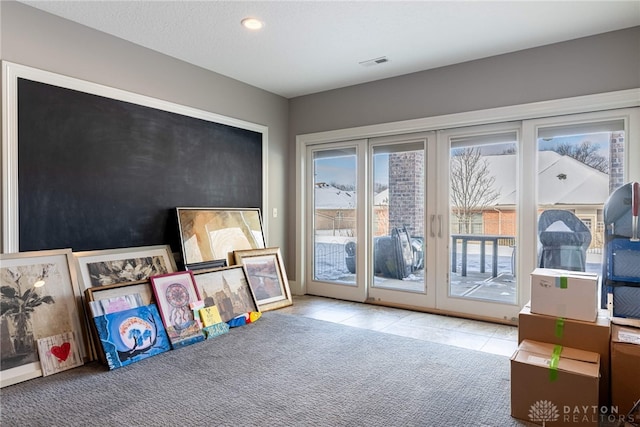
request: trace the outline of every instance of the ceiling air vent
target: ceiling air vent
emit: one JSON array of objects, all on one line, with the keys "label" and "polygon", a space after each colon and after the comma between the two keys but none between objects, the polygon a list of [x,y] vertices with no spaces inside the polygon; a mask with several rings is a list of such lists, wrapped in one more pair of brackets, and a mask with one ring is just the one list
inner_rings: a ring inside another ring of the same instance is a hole
[{"label": "ceiling air vent", "polygon": [[388,62],[389,62],[389,59],[385,56],[377,58],[368,60],[360,62],[358,63],[361,65],[367,67],[378,65]]}]

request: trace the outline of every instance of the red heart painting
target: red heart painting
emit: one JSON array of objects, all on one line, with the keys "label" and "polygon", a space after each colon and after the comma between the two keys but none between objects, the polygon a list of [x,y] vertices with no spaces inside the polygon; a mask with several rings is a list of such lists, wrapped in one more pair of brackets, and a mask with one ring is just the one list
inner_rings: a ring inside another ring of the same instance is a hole
[{"label": "red heart painting", "polygon": [[52,346],[50,350],[53,355],[60,361],[65,361],[68,357],[70,352],[71,346],[69,342],[65,342],[60,346]]}]

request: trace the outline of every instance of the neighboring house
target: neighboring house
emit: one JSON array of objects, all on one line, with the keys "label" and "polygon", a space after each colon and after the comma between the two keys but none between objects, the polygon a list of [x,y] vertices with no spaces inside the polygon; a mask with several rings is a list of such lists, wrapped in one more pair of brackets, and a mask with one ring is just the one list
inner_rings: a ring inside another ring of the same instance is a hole
[{"label": "neighboring house", "polygon": [[[602,224],[602,215],[603,205],[609,194],[609,176],[571,157],[562,155],[552,151],[541,151],[538,155],[539,172],[538,179],[538,203],[540,211],[550,209],[561,209],[573,211],[591,230],[594,237],[600,230],[596,224]],[[514,154],[483,156],[495,178],[493,187],[500,195],[493,205],[477,213],[476,226],[473,233],[516,236],[516,179],[515,181],[517,163]],[[316,229],[342,235],[349,235],[354,222],[356,199],[355,191],[344,191],[325,183],[316,183],[315,195]],[[373,196],[376,215],[376,226],[375,235],[389,235],[388,206],[393,202],[390,198],[390,191],[387,189]],[[594,238],[591,246],[597,246],[600,242]]]},{"label": "neighboring house", "polygon": [[355,191],[348,191],[342,190],[323,182],[315,184],[314,204],[315,220],[315,229],[317,234],[325,234],[347,236],[353,236],[354,232],[353,228],[355,223],[356,196]]},{"label": "neighboring house", "polygon": [[[537,197],[539,210],[560,209],[571,211],[583,221],[591,231],[593,236],[597,236],[601,230],[603,219],[603,206],[609,195],[609,175],[599,171],[571,157],[561,155],[553,151],[541,151],[538,155],[538,193]],[[499,192],[500,196],[493,206],[482,211],[480,221],[483,234],[515,235],[516,227],[515,209],[516,201],[516,167],[515,154],[507,155],[484,156],[488,163],[489,168],[495,176],[494,189]],[[596,238],[592,238],[592,246],[597,247],[602,243]]]}]

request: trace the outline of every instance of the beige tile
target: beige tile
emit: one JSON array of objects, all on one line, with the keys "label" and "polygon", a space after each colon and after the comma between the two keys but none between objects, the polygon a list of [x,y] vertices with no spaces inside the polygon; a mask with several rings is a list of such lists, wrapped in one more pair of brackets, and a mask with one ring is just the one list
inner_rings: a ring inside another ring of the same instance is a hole
[{"label": "beige tile", "polygon": [[447,316],[369,304],[306,295],[304,296],[295,296],[293,305],[279,310],[281,313],[308,317],[407,337],[465,348],[484,351],[490,353],[510,357],[517,346],[517,327]]},{"label": "beige tile", "polygon": [[328,321],[336,323],[341,323],[350,318],[354,316],[354,312],[348,309],[342,309],[338,307],[334,308],[324,308],[314,311],[308,313],[304,316],[316,319]]},{"label": "beige tile", "polygon": [[402,317],[396,315],[384,313],[370,312],[372,313],[361,312],[339,323],[346,325],[379,331],[399,321]]},{"label": "beige tile", "polygon": [[494,354],[510,357],[518,347],[517,341],[512,340],[508,340],[497,338],[489,338],[486,344],[480,348],[481,351]]},{"label": "beige tile", "polygon": [[502,325],[498,325],[498,330],[494,333],[493,337],[515,341],[517,341],[518,337],[518,328],[515,326]]},{"label": "beige tile", "polygon": [[479,350],[486,344],[489,338],[484,336],[469,333],[446,329],[421,326],[422,327],[414,327],[398,322],[380,330],[382,332],[434,342],[470,349]]},{"label": "beige tile", "polygon": [[490,337],[494,335],[498,330],[498,325],[494,323],[470,320],[464,320],[458,327],[457,325],[457,330],[486,336]]},{"label": "beige tile", "polygon": [[427,313],[416,312],[409,315],[400,320],[403,324],[418,327],[429,327],[447,329],[454,329],[461,325],[464,321],[464,319]]}]

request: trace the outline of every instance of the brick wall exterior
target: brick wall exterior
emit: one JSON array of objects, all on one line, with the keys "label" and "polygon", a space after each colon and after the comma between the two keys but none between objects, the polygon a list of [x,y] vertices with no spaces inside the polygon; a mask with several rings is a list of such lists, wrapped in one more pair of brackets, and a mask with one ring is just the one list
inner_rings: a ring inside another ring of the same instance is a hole
[{"label": "brick wall exterior", "polygon": [[414,236],[424,236],[424,207],[425,203],[424,186],[424,156],[422,152],[404,152],[390,154],[389,159],[389,229],[396,227],[407,226],[409,233]]},{"label": "brick wall exterior", "polygon": [[489,212],[488,210],[483,212],[484,234],[495,235],[499,235],[516,236],[516,218],[515,211],[503,211],[499,212],[494,210]]},{"label": "brick wall exterior", "polygon": [[609,192],[611,193],[624,184],[624,157],[625,151],[624,147],[625,137],[624,132],[614,132],[611,134],[610,147],[610,155],[609,178]]}]

